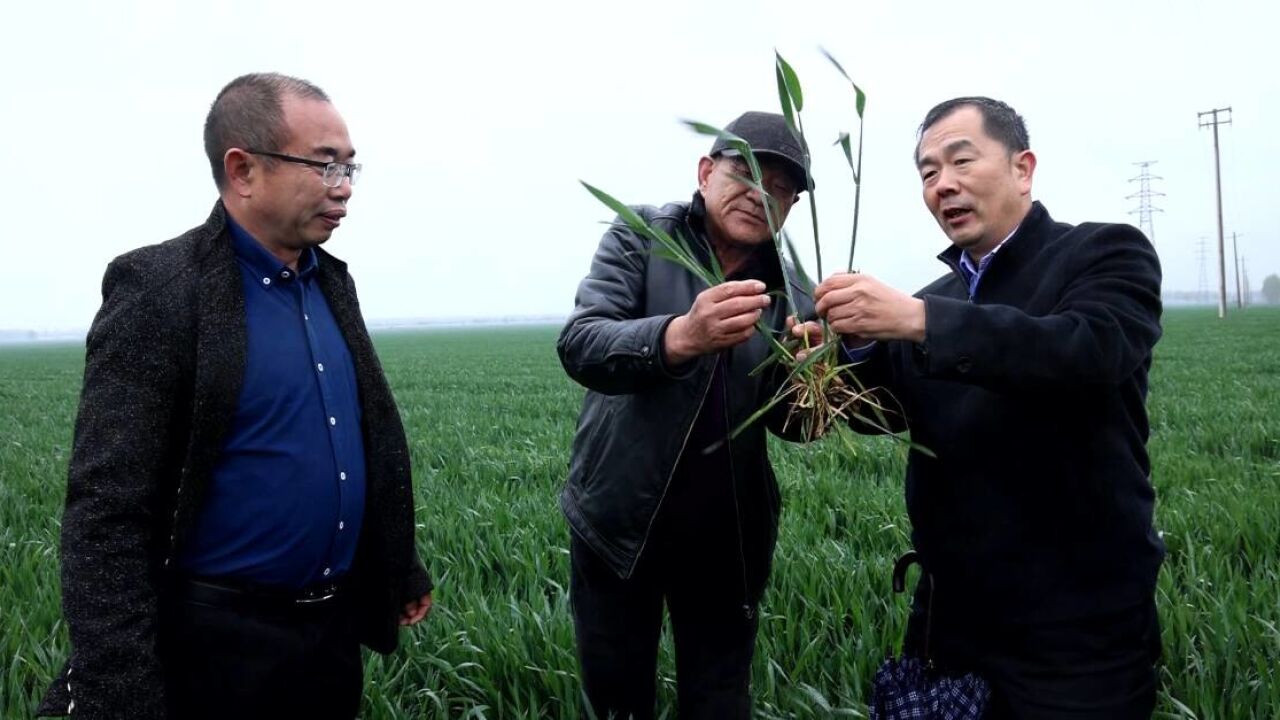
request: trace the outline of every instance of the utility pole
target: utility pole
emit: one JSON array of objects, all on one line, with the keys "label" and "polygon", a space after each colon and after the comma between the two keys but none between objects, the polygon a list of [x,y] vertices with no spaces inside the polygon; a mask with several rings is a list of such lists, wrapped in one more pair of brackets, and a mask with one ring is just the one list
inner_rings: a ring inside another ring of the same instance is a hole
[{"label": "utility pole", "polygon": [[1237,237],[1237,233],[1233,231],[1233,262],[1235,270],[1236,290],[1237,308],[1243,308],[1241,276],[1241,267],[1238,252]]},{"label": "utility pole", "polygon": [[1208,279],[1206,262],[1207,256],[1207,237],[1201,236],[1198,241],[1197,248],[1197,257],[1199,269],[1198,283],[1196,295],[1197,303],[1206,300],[1208,295]]},{"label": "utility pole", "polygon": [[1245,258],[1241,258],[1243,278],[1244,302],[1246,306],[1250,305],[1252,300],[1250,287],[1247,272],[1247,266],[1245,263]]},{"label": "utility pole", "polygon": [[[1224,250],[1224,242],[1220,163],[1218,128],[1219,124],[1231,124],[1231,107],[1226,107],[1198,113],[1199,127],[1213,127],[1215,162],[1215,176],[1217,200],[1218,249],[1219,269],[1219,290],[1218,313],[1219,318],[1224,318],[1226,313],[1225,255]],[[1226,119],[1220,121],[1218,113],[1225,113]],[[1205,116],[1212,116],[1211,120],[1204,120]]]},{"label": "utility pole", "polygon": [[1151,198],[1157,196],[1164,196],[1164,193],[1151,190],[1150,180],[1162,180],[1162,177],[1150,175],[1149,167],[1158,161],[1143,161],[1132,163],[1141,167],[1138,177],[1131,178],[1128,182],[1139,182],[1139,189],[1136,193],[1126,196],[1126,199],[1139,199],[1139,206],[1128,214],[1139,214],[1139,228],[1145,232],[1150,242],[1154,245],[1155,237],[1152,215],[1153,212],[1162,212],[1164,211],[1151,205]]}]

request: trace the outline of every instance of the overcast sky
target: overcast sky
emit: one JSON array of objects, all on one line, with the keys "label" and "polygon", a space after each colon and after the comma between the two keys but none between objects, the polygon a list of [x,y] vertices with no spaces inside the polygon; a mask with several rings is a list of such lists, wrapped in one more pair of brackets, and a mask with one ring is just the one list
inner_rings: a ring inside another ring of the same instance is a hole
[{"label": "overcast sky", "polygon": [[[10,2],[0,13],[0,130],[6,162],[0,176],[0,330],[87,328],[98,305],[101,274],[112,256],[177,235],[203,221],[216,197],[201,143],[202,120],[219,88],[240,73],[271,70],[304,77],[326,89],[344,115],[365,168],[342,227],[325,247],[350,263],[368,319],[567,314],[609,213],[576,184],[584,178],[629,203],[661,204],[693,193],[697,160],[711,143],[677,124],[684,116],[722,126],[744,109],[777,110],[772,51],[776,48],[795,65],[806,91],[805,123],[814,149],[825,273],[846,262],[853,184],[833,141],[841,129],[857,130],[851,93],[815,48],[829,48],[868,93],[862,213],[857,267],[911,291],[943,272],[934,257],[948,243],[924,207],[911,157],[917,124],[932,104],[957,95],[984,94],[1006,100],[1025,116],[1039,161],[1033,193],[1060,220],[1137,222],[1133,162],[1157,160],[1155,244],[1164,264],[1166,289],[1198,289],[1198,239],[1216,240],[1211,132],[1197,127],[1197,112],[1230,105],[1233,124],[1220,129],[1226,232],[1237,231],[1253,289],[1280,269],[1280,213],[1274,172],[1280,158],[1280,100],[1273,2],[1116,2],[697,2],[692,1],[495,3],[263,2]],[[812,247],[807,204],[800,204],[787,224],[804,248]],[[1216,256],[1207,271],[1216,288]]]}]

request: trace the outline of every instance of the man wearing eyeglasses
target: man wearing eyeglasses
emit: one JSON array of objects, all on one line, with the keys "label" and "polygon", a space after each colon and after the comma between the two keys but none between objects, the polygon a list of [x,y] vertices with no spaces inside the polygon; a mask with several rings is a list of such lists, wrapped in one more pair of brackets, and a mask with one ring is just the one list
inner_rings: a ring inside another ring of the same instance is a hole
[{"label": "man wearing eyeglasses", "polygon": [[363,688],[360,643],[385,654],[397,645],[398,626],[418,623],[430,610],[432,582],[416,553],[409,456],[400,418],[361,317],[352,279],[343,263],[319,248],[341,224],[360,168],[344,121],[323,91],[308,82],[275,73],[237,77],[218,94],[205,123],[205,147],[220,196],[207,222],[180,237],[125,254],[109,264],[103,283],[103,303],[87,338],[86,370],[70,466],[61,544],[63,603],[73,648],[66,668],[47,696],[40,713],[93,718],[355,718]]},{"label": "man wearing eyeglasses", "polygon": [[750,670],[759,623],[757,611],[769,576],[781,509],[780,493],[768,458],[767,431],[798,440],[797,423],[787,424],[787,403],[731,439],[726,437],[774,396],[785,373],[755,371],[769,355],[767,340],[756,331],[756,322],[781,333],[791,308],[772,299],[789,283],[798,301],[810,305],[806,289],[779,260],[770,226],[781,228],[800,193],[810,187],[803,152],[782,115],[748,111],[725,128],[749,142],[761,168],[761,184],[774,202],[742,180],[752,175],[743,156],[719,139],[697,163],[697,189],[690,201],[636,209],[653,226],[686,239],[704,264],[716,260],[728,281],[709,287],[685,268],[656,256],[646,238],[617,223],[606,232],[578,289],[575,309],[559,337],[558,350],[565,371],[586,389],[561,506],[572,532],[570,593],[584,693],[595,717],[652,718],[655,713],[657,656],[665,606],[675,647],[679,718],[725,720],[751,717]]}]

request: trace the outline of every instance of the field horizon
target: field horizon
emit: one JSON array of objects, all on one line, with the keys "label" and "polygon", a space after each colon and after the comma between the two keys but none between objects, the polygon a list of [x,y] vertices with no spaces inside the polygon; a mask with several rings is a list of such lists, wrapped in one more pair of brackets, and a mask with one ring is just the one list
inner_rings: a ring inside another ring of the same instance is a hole
[{"label": "field horizon", "polygon": [[[366,654],[363,718],[577,718],[581,703],[568,599],[568,530],[556,506],[583,391],[564,375],[555,353],[556,325],[377,330],[373,336],[404,421],[413,461],[419,549],[437,582],[436,607],[426,624],[401,634],[401,648],[389,657]],[[1252,307],[1219,321],[1211,308],[1168,309],[1153,368],[1148,402],[1157,526],[1168,548],[1156,595],[1164,644],[1157,718],[1280,718],[1280,369],[1280,308]],[[763,604],[753,677],[756,718],[865,717],[870,681],[878,664],[899,645],[908,601],[889,590],[892,563],[911,543],[902,492],[904,446],[883,438],[857,438],[855,455],[837,439],[800,447],[770,440],[784,506],[774,570]],[[58,535],[71,437],[83,368],[83,344],[73,342],[0,345],[0,639],[0,718],[28,718],[68,652],[59,602]],[[664,636],[659,669],[659,713],[674,717],[674,667],[669,638]]]}]

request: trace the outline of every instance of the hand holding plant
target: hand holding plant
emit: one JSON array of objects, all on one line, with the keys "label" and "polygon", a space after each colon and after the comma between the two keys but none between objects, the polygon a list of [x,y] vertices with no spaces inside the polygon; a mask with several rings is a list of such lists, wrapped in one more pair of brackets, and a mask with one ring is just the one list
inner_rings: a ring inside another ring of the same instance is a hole
[{"label": "hand holding plant", "polygon": [[[864,389],[839,361],[839,337],[826,322],[805,323],[799,337],[777,332],[760,321],[760,311],[769,304],[760,291],[742,292],[725,288],[725,276],[713,251],[705,266],[686,237],[671,235],[649,224],[633,210],[606,193],[584,182],[586,189],[619,215],[620,222],[651,241],[654,254],[680,265],[708,285],[690,312],[668,325],[668,360],[677,362],[738,344],[757,331],[769,342],[770,356],[753,373],[769,370],[786,373],[775,395],[729,434],[731,439],[783,402],[789,404],[783,430],[797,423],[805,440],[819,439],[832,429],[853,420],[888,433],[887,413],[874,392]],[[780,206],[765,188],[761,168],[750,145],[744,139],[722,129],[695,121],[684,121],[694,132],[719,138],[745,161],[749,174],[734,179],[758,193],[779,260],[784,269],[789,266],[806,286],[813,287],[791,242],[781,228]],[[801,117],[804,101],[799,79],[792,67],[775,52],[775,74],[783,115],[802,152],[811,212],[818,273],[822,275],[821,250],[811,170],[811,157]],[[861,178],[862,120],[867,97],[829,53],[823,53],[854,89],[859,128],[856,159],[850,134],[842,132],[836,142],[843,150],[854,179],[854,215],[848,267],[851,271],[856,247]],[[798,306],[789,281],[782,284],[789,316],[796,316]],[[787,263],[785,253],[789,252],[793,262]]]},{"label": "hand holding plant", "polygon": [[867,340],[907,340],[918,343],[925,340],[925,313],[923,301],[887,285],[869,275],[858,273],[840,273],[828,278],[816,288],[814,296],[818,315],[823,317],[831,330],[841,335],[854,336]]},{"label": "hand holding plant", "polygon": [[763,309],[769,306],[771,299],[765,292],[766,285],[758,280],[724,282],[707,289],[698,294],[689,312],[674,319],[667,327],[664,342],[667,364],[678,365],[700,356],[732,347],[746,341],[757,331],[755,324],[760,320]]}]

